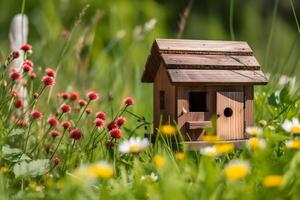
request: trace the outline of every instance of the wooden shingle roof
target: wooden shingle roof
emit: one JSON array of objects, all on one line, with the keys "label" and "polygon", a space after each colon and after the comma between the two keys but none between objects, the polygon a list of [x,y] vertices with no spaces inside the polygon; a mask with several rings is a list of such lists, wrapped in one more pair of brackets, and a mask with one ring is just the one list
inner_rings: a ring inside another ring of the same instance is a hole
[{"label": "wooden shingle roof", "polygon": [[239,83],[262,84],[266,84],[268,80],[260,69],[260,65],[254,56],[252,50],[246,42],[234,41],[218,41],[196,40],[160,39],[156,39],[153,43],[150,54],[148,57],[142,78],[142,82],[153,82],[160,64],[163,63],[167,70],[171,83],[218,83],[222,84],[229,83]]}]

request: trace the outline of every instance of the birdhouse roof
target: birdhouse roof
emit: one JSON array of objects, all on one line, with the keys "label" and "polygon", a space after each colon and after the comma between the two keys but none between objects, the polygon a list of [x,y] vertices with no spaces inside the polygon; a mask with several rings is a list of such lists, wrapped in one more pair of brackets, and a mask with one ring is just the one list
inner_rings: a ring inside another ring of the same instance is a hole
[{"label": "birdhouse roof", "polygon": [[153,82],[159,67],[162,62],[172,83],[212,83],[217,84],[234,83],[247,84],[245,83],[256,84],[266,84],[268,81],[264,74],[261,70],[258,62],[254,56],[252,50],[246,42],[238,41],[219,41],[197,40],[161,39],[156,39],[153,43],[150,54],[147,60],[142,78],[142,82]]}]

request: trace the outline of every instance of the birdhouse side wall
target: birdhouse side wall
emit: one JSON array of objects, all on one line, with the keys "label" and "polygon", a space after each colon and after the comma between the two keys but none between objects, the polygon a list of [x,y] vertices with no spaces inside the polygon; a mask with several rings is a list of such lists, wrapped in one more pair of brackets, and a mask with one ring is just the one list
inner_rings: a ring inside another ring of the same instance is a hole
[{"label": "birdhouse side wall", "polygon": [[171,84],[166,69],[163,64],[164,63],[161,63],[157,72],[156,75],[153,86],[154,106],[153,105],[154,113],[154,130],[159,127],[160,123],[165,124],[169,123],[173,124],[175,117],[175,86]]}]

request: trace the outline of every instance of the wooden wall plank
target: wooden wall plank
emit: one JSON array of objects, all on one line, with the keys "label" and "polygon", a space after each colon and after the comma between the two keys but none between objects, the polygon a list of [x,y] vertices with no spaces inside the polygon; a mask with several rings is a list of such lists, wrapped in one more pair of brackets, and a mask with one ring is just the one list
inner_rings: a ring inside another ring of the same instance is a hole
[{"label": "wooden wall plank", "polygon": [[[162,123],[167,123],[170,121],[172,124],[174,119],[175,120],[175,90],[175,86],[171,84],[167,75],[167,73],[164,66],[163,67],[163,63],[161,63],[156,76],[155,79],[153,89],[154,95],[153,93],[154,99],[154,107],[153,105],[154,113],[154,130],[159,127],[160,119],[162,116]],[[165,109],[160,111],[160,107],[159,103],[160,101],[159,96],[160,90],[165,91]]]},{"label": "wooden wall plank", "polygon": [[254,93],[253,86],[244,86],[245,98],[245,109],[244,107],[245,113],[245,128],[254,126]]}]

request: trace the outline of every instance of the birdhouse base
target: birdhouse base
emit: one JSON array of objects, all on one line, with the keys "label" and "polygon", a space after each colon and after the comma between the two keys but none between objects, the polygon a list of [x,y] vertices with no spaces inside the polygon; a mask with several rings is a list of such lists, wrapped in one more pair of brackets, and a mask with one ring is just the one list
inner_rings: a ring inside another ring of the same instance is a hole
[{"label": "birdhouse base", "polygon": [[224,144],[228,143],[236,145],[234,146],[238,148],[239,148],[248,140],[246,139],[243,139],[239,140],[230,140],[216,141],[210,142],[212,141],[187,141],[183,143],[186,145],[186,150],[191,151],[198,150],[205,147],[214,145],[215,144]]}]

